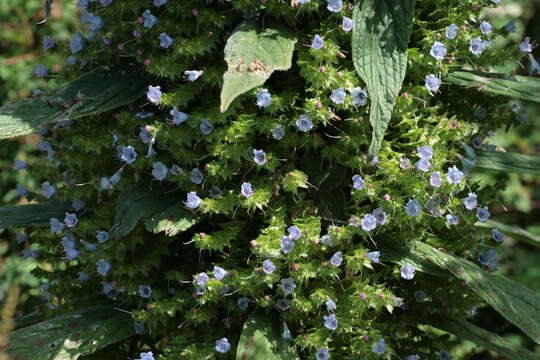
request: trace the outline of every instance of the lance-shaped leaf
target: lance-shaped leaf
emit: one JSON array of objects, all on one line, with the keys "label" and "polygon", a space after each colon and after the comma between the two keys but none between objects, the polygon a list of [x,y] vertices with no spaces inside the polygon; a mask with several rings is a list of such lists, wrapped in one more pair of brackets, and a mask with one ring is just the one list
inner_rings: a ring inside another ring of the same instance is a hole
[{"label": "lance-shaped leaf", "polygon": [[355,69],[362,80],[366,83],[371,100],[370,111],[370,123],[372,127],[372,140],[369,150],[369,157],[376,156],[381,146],[384,134],[391,119],[393,107],[402,85],[406,73],[407,57],[407,46],[412,30],[415,0],[364,0],[356,2],[353,15],[356,24],[353,30],[352,41],[353,61]]},{"label": "lance-shaped leaf", "polygon": [[102,306],[89,308],[76,312],[59,316],[15,331],[10,335],[9,344],[6,351],[13,359],[40,360],[74,360],[114,343],[121,341],[134,334],[133,322],[129,316],[109,306]]},{"label": "lance-shaped leaf", "polygon": [[170,236],[174,236],[188,229],[197,223],[196,218],[188,211],[185,208],[181,203],[179,203],[169,207],[163,211],[152,215],[145,221],[146,230],[156,233],[165,232],[166,235]]},{"label": "lance-shaped leaf", "polygon": [[474,325],[465,320],[457,319],[447,319],[443,321],[432,324],[436,327],[449,333],[453,334],[459,338],[466,339],[497,353],[506,359],[517,360],[540,360],[540,355],[531,352],[513,343],[507,339],[503,338],[496,334],[490,332]]},{"label": "lance-shaped leaf", "polygon": [[228,68],[223,77],[224,82],[221,94],[221,112],[225,112],[234,99],[238,96],[264,83],[275,70],[288,70],[292,64],[292,56],[296,39],[287,28],[275,26],[267,26],[259,31],[255,22],[249,21],[239,25],[227,41],[224,52]]},{"label": "lance-shaped leaf", "polygon": [[518,99],[536,102],[540,102],[540,79],[526,76],[509,76],[502,74],[467,71],[455,71],[450,73],[445,77],[445,81],[458,85],[477,88],[479,91],[496,95],[506,96]]},{"label": "lance-shaped leaf", "polygon": [[0,228],[36,226],[45,226],[50,224],[50,219],[53,217],[63,217],[65,212],[71,208],[71,202],[67,201],[52,201],[44,203],[13,206],[0,207]]},{"label": "lance-shaped leaf", "polygon": [[508,152],[496,152],[482,151],[477,154],[475,162],[475,167],[487,170],[535,175],[540,175],[540,158],[538,157]]},{"label": "lance-shaped leaf", "polygon": [[120,238],[130,233],[135,227],[141,218],[147,218],[155,214],[160,213],[176,203],[182,202],[178,192],[171,192],[168,188],[155,184],[151,186],[147,183],[141,184],[132,184],[123,189],[118,198],[114,223],[110,232],[111,238]]},{"label": "lance-shaped leaf", "polygon": [[488,220],[485,222],[479,222],[475,223],[475,226],[480,227],[493,229],[497,229],[502,232],[506,235],[511,237],[517,240],[523,241],[535,246],[540,247],[540,236],[529,232],[517,226],[504,224],[493,220]]},{"label": "lance-shaped leaf", "polygon": [[236,355],[236,360],[264,360],[268,359],[283,360],[299,360],[300,358],[290,342],[282,339],[282,334],[279,330],[283,328],[278,323],[279,317],[273,314],[273,316],[258,312],[250,315],[244,324],[240,339],[238,345]]},{"label": "lance-shaped leaf", "polygon": [[418,243],[417,250],[425,255],[430,261],[444,269],[448,270],[455,276],[465,282],[466,285],[509,321],[518,327],[536,343],[540,343],[540,297],[530,290],[518,283],[504,277],[492,274],[476,265],[470,262],[450,254],[445,253],[424,243]]},{"label": "lance-shaped leaf", "polygon": [[416,271],[427,273],[434,276],[443,277],[448,277],[448,272],[435,265],[426,258],[424,254],[414,250],[391,242],[381,244],[381,253],[383,262],[389,262],[401,265],[412,264]]},{"label": "lance-shaped leaf", "polygon": [[94,115],[131,103],[145,93],[146,80],[137,73],[131,73],[102,67],[91,71],[53,91],[20,100],[0,108],[0,139],[29,134],[34,132],[42,127],[55,124],[62,121],[77,119],[86,116]]}]

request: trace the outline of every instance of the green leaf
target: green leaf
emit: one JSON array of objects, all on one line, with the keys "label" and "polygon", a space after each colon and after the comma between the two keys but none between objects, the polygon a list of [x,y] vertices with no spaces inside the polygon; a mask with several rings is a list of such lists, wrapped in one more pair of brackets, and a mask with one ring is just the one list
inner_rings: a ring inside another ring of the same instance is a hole
[{"label": "green leaf", "polygon": [[131,103],[144,94],[146,81],[141,75],[100,67],[52,91],[35,97],[29,97],[0,108],[0,139],[15,137],[32,133],[44,126],[58,123],[67,120],[72,120],[87,116],[91,116]]},{"label": "green leaf", "polygon": [[425,257],[425,255],[416,251],[393,243],[386,243],[381,245],[381,253],[384,261],[387,261],[401,265],[409,264],[413,265],[416,271],[424,272],[439,277],[448,277],[448,272],[433,264]]},{"label": "green leaf", "polygon": [[436,327],[449,333],[453,334],[462,339],[466,339],[497,353],[507,359],[514,360],[540,360],[540,355],[533,353],[526,349],[514,344],[508,340],[472,324],[465,320],[457,319],[447,319],[447,320],[433,324]]},{"label": "green leaf", "polygon": [[364,0],[356,2],[353,15],[356,24],[353,30],[352,41],[353,60],[355,69],[362,80],[366,83],[371,100],[370,111],[370,122],[373,129],[372,140],[368,153],[370,157],[376,156],[381,146],[385,131],[390,121],[394,104],[401,88],[406,71],[407,61],[407,46],[412,30],[415,0]]},{"label": "green leaf", "polygon": [[197,219],[190,212],[186,210],[182,204],[176,204],[160,212],[149,217],[145,222],[146,230],[156,233],[165,232],[166,235],[170,236],[174,236],[188,229],[197,223]]},{"label": "green leaf", "polygon": [[540,175],[540,158],[538,157],[525,155],[517,153],[505,152],[495,152],[483,151],[478,153],[475,162],[475,167],[487,170],[535,175]]},{"label": "green leaf", "polygon": [[140,219],[144,217],[149,217],[165,210],[176,203],[180,203],[181,201],[178,196],[178,192],[172,192],[162,185],[154,184],[150,187],[147,183],[141,184],[132,184],[123,189],[119,196],[116,208],[115,219],[109,235],[114,239],[122,237],[130,233],[135,227]]},{"label": "green leaf", "polygon": [[491,306],[509,321],[518,327],[536,343],[540,343],[540,297],[533,292],[522,285],[504,277],[492,274],[476,265],[468,261],[450,254],[444,253],[424,243],[417,243],[417,250],[422,253],[431,261],[442,268],[448,270],[455,276],[465,282],[470,289],[476,293],[487,303]]},{"label": "green leaf", "polygon": [[279,318],[275,313],[272,316],[259,312],[250,315],[244,324],[240,339],[238,344],[236,356],[236,360],[265,360],[269,359],[282,360],[299,360],[300,358],[290,342],[282,339],[282,333],[278,330],[282,327],[277,323]]},{"label": "green leaf", "polygon": [[50,224],[50,218],[55,217],[64,217],[66,211],[70,209],[72,203],[68,201],[52,201],[44,203],[13,206],[0,207],[0,228],[36,226],[45,226]]},{"label": "green leaf", "polygon": [[516,76],[509,76],[502,74],[477,72],[475,71],[455,71],[450,73],[445,77],[445,81],[458,85],[469,87],[475,87],[480,91],[496,95],[506,96],[518,99],[536,102],[540,102],[540,79],[532,77],[515,75]]},{"label": "green leaf", "polygon": [[123,340],[134,334],[133,322],[129,315],[114,309],[110,306],[100,306],[86,309],[72,313],[63,315],[14,331],[10,336],[10,344],[7,349],[7,353],[15,359],[50,360],[75,360],[81,356],[89,354],[99,349]]},{"label": "green leaf", "polygon": [[224,82],[221,94],[221,113],[225,112],[236,97],[264,83],[275,70],[288,70],[292,64],[292,56],[296,39],[292,33],[286,28],[277,26],[273,27],[267,26],[259,33],[255,22],[249,21],[239,25],[227,41],[224,51],[228,68],[223,77]]},{"label": "green leaf", "polygon": [[493,229],[497,229],[502,232],[506,235],[511,237],[517,240],[523,241],[535,246],[540,247],[540,236],[529,232],[517,226],[509,225],[505,224],[492,220],[488,220],[485,222],[479,222],[475,223],[475,226]]}]

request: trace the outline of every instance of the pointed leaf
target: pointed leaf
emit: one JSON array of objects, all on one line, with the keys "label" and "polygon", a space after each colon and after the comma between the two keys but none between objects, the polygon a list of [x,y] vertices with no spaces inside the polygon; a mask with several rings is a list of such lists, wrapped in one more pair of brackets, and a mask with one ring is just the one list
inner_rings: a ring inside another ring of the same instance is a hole
[{"label": "pointed leaf", "polygon": [[506,235],[511,237],[517,240],[523,241],[535,246],[540,247],[540,236],[529,232],[517,226],[509,225],[505,224],[492,220],[488,220],[483,223],[479,222],[475,223],[475,226],[494,229],[497,229],[502,232]]},{"label": "pointed leaf", "polygon": [[283,27],[265,27],[263,31],[258,30],[256,24],[250,21],[239,25],[227,41],[224,51],[228,68],[223,77],[224,82],[221,94],[221,112],[225,112],[234,99],[238,96],[264,83],[275,70],[288,70],[292,64],[292,56],[296,40],[293,34],[287,29]]},{"label": "pointed leaf", "polygon": [[474,325],[465,320],[457,319],[449,319],[442,322],[434,324],[434,326],[449,333],[456,335],[457,337],[471,341],[502,356],[507,359],[514,360],[540,360],[540,355],[531,352],[513,343],[507,339],[503,338],[496,334],[490,332]]},{"label": "pointed leaf", "polygon": [[148,217],[165,210],[174,204],[182,202],[177,193],[169,192],[167,188],[159,185],[153,184],[151,189],[149,184],[145,183],[143,184],[132,184],[123,189],[118,198],[114,223],[110,232],[110,235],[113,239],[122,237],[130,233],[135,227],[140,219]]},{"label": "pointed leaf", "polygon": [[109,306],[100,306],[85,309],[77,312],[63,315],[14,331],[10,336],[10,342],[6,350],[9,355],[14,359],[49,360],[74,360],[109,345],[123,340],[134,334],[133,322],[129,316]]},{"label": "pointed leaf", "polygon": [[533,292],[522,285],[504,277],[492,274],[476,265],[468,261],[450,254],[448,254],[436,249],[425,243],[418,243],[417,250],[438,266],[449,271],[455,276],[465,282],[469,288],[479,295],[484,301],[490,305],[509,321],[518,327],[536,343],[540,343],[540,297]]},{"label": "pointed leaf", "polygon": [[478,153],[475,162],[475,167],[487,170],[535,175],[540,175],[540,158],[538,157],[525,155],[517,153],[505,152],[495,152],[483,151]]},{"label": "pointed leaf", "polygon": [[146,230],[156,233],[165,232],[166,235],[170,236],[174,236],[188,229],[197,223],[197,219],[188,211],[185,208],[182,204],[176,204],[162,211],[151,216],[145,221]]},{"label": "pointed leaf", "polygon": [[26,98],[0,108],[0,139],[9,138],[32,133],[42,127],[67,120],[72,120],[101,113],[130,103],[134,101],[145,93],[145,79],[138,74],[124,73],[123,71],[113,70],[101,67],[81,76],[57,89],[39,96]]},{"label": "pointed leaf", "polygon": [[13,206],[0,207],[0,228],[36,226],[46,226],[50,224],[50,218],[55,217],[64,217],[66,211],[70,209],[72,203],[68,201],[52,201],[44,203]]},{"label": "pointed leaf", "polygon": [[376,156],[381,146],[385,131],[390,121],[394,104],[401,88],[406,71],[407,59],[407,46],[412,30],[415,0],[364,0],[356,2],[353,15],[356,24],[353,30],[352,41],[353,60],[355,69],[362,80],[366,83],[371,100],[370,111],[370,123],[373,129],[372,140],[369,150],[369,157]]},{"label": "pointed leaf", "polygon": [[238,344],[236,356],[236,360],[264,360],[268,359],[283,360],[300,360],[299,356],[293,348],[291,343],[282,339],[282,335],[278,331],[279,327],[277,321],[278,317],[274,314],[272,316],[261,313],[252,313],[248,318],[244,324],[240,339]]},{"label": "pointed leaf", "polygon": [[448,74],[445,81],[458,85],[478,88],[479,91],[489,93],[495,95],[499,95],[506,96],[518,99],[536,102],[540,102],[540,79],[526,76],[509,76],[502,74],[475,72],[473,71],[455,71]]},{"label": "pointed leaf", "polygon": [[431,263],[422,253],[391,243],[381,244],[381,253],[383,262],[390,262],[401,265],[409,264],[413,265],[416,271],[424,272],[434,276],[443,277],[448,277],[448,272]]}]

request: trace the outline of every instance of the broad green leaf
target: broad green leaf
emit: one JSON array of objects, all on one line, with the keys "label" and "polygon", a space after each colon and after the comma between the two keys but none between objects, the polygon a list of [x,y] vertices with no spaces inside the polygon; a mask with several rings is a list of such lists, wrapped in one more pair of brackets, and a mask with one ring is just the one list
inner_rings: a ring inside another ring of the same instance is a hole
[{"label": "broad green leaf", "polygon": [[524,333],[537,343],[540,343],[540,297],[533,292],[522,285],[511,280],[491,273],[468,261],[436,249],[424,243],[418,243],[417,248],[418,252],[422,253],[431,261],[442,268],[448,270],[455,276],[465,282],[466,285],[510,322],[522,329]]},{"label": "broad green leaf", "polygon": [[505,152],[496,152],[482,151],[477,154],[475,162],[475,168],[479,168],[487,170],[535,175],[540,175],[540,158],[538,157],[525,155],[517,153]]},{"label": "broad green leaf", "polygon": [[176,203],[182,202],[177,192],[171,192],[166,188],[158,184],[152,184],[145,183],[141,184],[132,184],[123,189],[118,198],[116,209],[115,219],[110,232],[111,238],[120,238],[130,233],[135,227],[141,218],[147,218],[155,214],[160,213]]},{"label": "broad green leaf", "polygon": [[110,306],[100,306],[86,309],[76,312],[59,316],[15,331],[10,336],[9,345],[6,351],[13,359],[40,360],[75,360],[81,356],[89,354],[99,349],[123,340],[134,334],[133,322],[129,315],[114,309]]},{"label": "broad green leaf", "polygon": [[179,203],[149,217],[145,222],[146,230],[156,233],[165,232],[166,235],[170,236],[174,236],[188,229],[197,223],[197,219]]},{"label": "broad green leaf", "polygon": [[423,254],[411,249],[391,243],[381,244],[381,253],[383,262],[390,262],[401,265],[409,264],[413,265],[416,271],[424,272],[439,277],[448,277],[448,272],[430,262]]},{"label": "broad green leaf", "polygon": [[288,70],[292,64],[292,56],[296,39],[292,33],[287,28],[281,27],[266,26],[259,30],[255,22],[249,21],[239,25],[227,41],[224,52],[228,68],[223,77],[224,82],[221,94],[221,112],[225,112],[236,97],[264,83],[275,70]]},{"label": "broad green leaf", "polygon": [[540,102],[540,79],[526,76],[509,76],[502,74],[475,72],[473,71],[455,71],[450,73],[445,77],[445,81],[458,85],[469,87],[474,87],[483,92],[515,98],[535,102]]},{"label": "broad green leaf", "polygon": [[55,217],[59,218],[64,216],[66,211],[70,209],[72,203],[68,201],[52,201],[44,203],[13,206],[0,207],[0,228],[36,226],[45,226],[50,224],[50,218]]},{"label": "broad green leaf", "polygon": [[391,119],[393,107],[402,85],[406,73],[407,57],[407,46],[412,30],[415,0],[364,0],[356,2],[353,15],[356,24],[353,30],[352,41],[352,47],[354,67],[362,80],[366,83],[371,100],[370,111],[370,123],[373,129],[372,140],[368,153],[370,157],[376,156],[381,146],[384,134]]},{"label": "broad green leaf", "polygon": [[448,319],[446,320],[432,324],[436,327],[447,332],[455,335],[460,338],[468,340],[497,353],[507,359],[514,360],[540,360],[540,355],[533,353],[528,350],[523,348],[500,336],[478,327],[465,320],[457,319]]},{"label": "broad green leaf", "polygon": [[488,220],[485,222],[479,222],[475,223],[475,226],[493,229],[497,229],[502,232],[506,235],[511,237],[517,240],[523,241],[535,246],[540,247],[540,236],[529,232],[517,226],[509,225],[505,224],[492,220]]},{"label": "broad green leaf", "polygon": [[278,330],[282,327],[278,325],[278,317],[276,314],[268,315],[261,312],[257,313],[252,313],[245,322],[238,345],[236,355],[236,360],[265,360],[269,359],[282,360],[298,360],[300,359],[290,342],[282,339],[282,333]]},{"label": "broad green leaf", "polygon": [[20,100],[0,108],[0,139],[9,138],[32,133],[44,126],[56,124],[63,121],[74,120],[86,116],[91,116],[131,103],[144,94],[146,81],[140,74],[108,69],[102,66],[50,92]]}]

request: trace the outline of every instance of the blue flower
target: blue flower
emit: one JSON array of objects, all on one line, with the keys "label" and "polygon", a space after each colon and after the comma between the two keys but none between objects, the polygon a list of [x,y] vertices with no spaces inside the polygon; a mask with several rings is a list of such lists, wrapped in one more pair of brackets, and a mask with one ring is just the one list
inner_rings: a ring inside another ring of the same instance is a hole
[{"label": "blue flower", "polygon": [[338,321],[335,315],[336,314],[331,314],[327,316],[324,316],[324,326],[329,329],[332,330],[336,330],[338,326]]},{"label": "blue flower", "polygon": [[263,107],[264,108],[268,107],[271,103],[271,95],[268,91],[267,89],[262,89],[257,93],[256,98],[257,98],[256,103],[259,107]]},{"label": "blue flower", "polygon": [[179,175],[183,175],[184,173],[183,169],[181,168],[176,164],[174,164],[171,168],[170,173],[173,175],[177,176]]},{"label": "blue flower", "polygon": [[263,266],[262,266],[264,273],[269,274],[273,273],[273,272],[275,269],[276,268],[272,261],[267,259],[263,262]]},{"label": "blue flower", "polygon": [[343,87],[340,87],[340,88],[333,90],[330,96],[330,99],[336,104],[343,104],[346,96],[346,94]]},{"label": "blue flower", "polygon": [[286,294],[291,294],[295,288],[296,286],[293,278],[289,277],[290,278],[281,279],[281,288],[285,295]]},{"label": "blue flower", "polygon": [[352,177],[353,187],[356,190],[360,190],[364,188],[365,184],[365,183],[361,175],[360,175],[357,174]]},{"label": "blue flower", "polygon": [[407,264],[401,266],[400,270],[401,274],[401,277],[407,280],[410,280],[414,278],[415,273],[415,269],[413,265],[407,263]]},{"label": "blue flower", "polygon": [[39,253],[37,251],[28,249],[23,249],[22,251],[22,255],[23,259],[31,258],[35,258],[36,259],[39,257]]},{"label": "blue flower", "polygon": [[331,257],[330,262],[333,266],[339,266],[341,265],[343,260],[342,254],[341,252],[337,252]]},{"label": "blue flower", "polygon": [[167,0],[155,0],[154,1],[153,0],[154,6],[159,7],[167,3],[169,1]]},{"label": "blue flower", "polygon": [[422,158],[415,164],[415,167],[419,170],[423,172],[428,172],[430,168],[431,165],[428,159]]},{"label": "blue flower", "polygon": [[103,6],[107,6],[111,4],[113,0],[100,0],[100,4]]},{"label": "blue flower", "polygon": [[17,240],[17,244],[20,244],[28,240],[29,238],[28,236],[22,233],[16,233]]},{"label": "blue flower", "polygon": [[[439,353],[440,359],[441,360],[451,360],[451,356],[449,352],[445,350]],[[497,3],[501,1],[500,0],[498,1],[492,0],[492,1]]]},{"label": "blue flower", "polygon": [[430,160],[433,156],[433,149],[427,145],[420,147],[417,148],[419,158]]},{"label": "blue flower", "polygon": [[78,281],[82,283],[90,279],[91,277],[91,275],[81,271],[82,272],[78,272],[79,278],[78,276]]},{"label": "blue flower", "polygon": [[345,16],[344,16],[342,20],[342,29],[346,32],[348,32],[353,29],[355,25],[355,21],[352,19]]},{"label": "blue flower", "polygon": [[368,232],[376,228],[377,222],[376,218],[371,214],[365,214],[361,221],[361,225],[363,230]]},{"label": "blue flower", "polygon": [[60,233],[65,227],[65,225],[57,219],[53,217],[53,218],[50,219],[51,231],[56,234]]},{"label": "blue flower", "polygon": [[44,77],[48,75],[48,71],[46,67],[42,64],[37,64],[35,71],[35,73],[36,77],[41,78],[39,77]]},{"label": "blue flower", "polygon": [[425,77],[425,86],[428,91],[433,92],[437,91],[439,88],[441,84],[441,80],[439,78],[432,74],[430,74]]},{"label": "blue flower", "polygon": [[229,351],[231,345],[230,344],[227,338],[224,338],[217,340],[215,346],[215,350],[220,353],[225,353]]},{"label": "blue flower", "polygon": [[27,169],[28,165],[27,163],[18,159],[15,159],[15,162],[14,171],[17,171]]},{"label": "blue flower", "polygon": [[149,101],[153,103],[157,103],[160,99],[162,95],[161,89],[160,86],[153,86],[149,85],[148,88],[148,90],[146,94]]},{"label": "blue flower", "polygon": [[480,29],[481,33],[486,35],[491,33],[492,29],[492,27],[490,23],[485,21],[482,21],[481,25],[480,23]]},{"label": "blue flower", "polygon": [[19,184],[18,183],[16,187],[17,195],[18,196],[25,196],[29,194],[29,191],[23,186]]},{"label": "blue flower", "polygon": [[43,42],[44,46],[44,50],[48,50],[55,47],[56,44],[55,43],[53,39],[49,36],[45,36]]},{"label": "blue flower", "polygon": [[138,291],[139,295],[143,298],[150,298],[150,297],[152,293],[151,287],[147,285],[139,285]]},{"label": "blue flower", "polygon": [[88,251],[92,252],[96,250],[97,249],[97,245],[95,244],[89,243],[83,240],[81,240],[81,242],[85,247]]},{"label": "blue flower", "polygon": [[84,49],[84,46],[86,42],[86,38],[80,34],[77,34],[72,37],[70,41],[69,47],[70,47],[72,53],[75,53],[80,51]]},{"label": "blue flower", "polygon": [[328,360],[330,357],[328,348],[320,348],[322,349],[318,349],[316,353],[316,360]]},{"label": "blue flower", "polygon": [[386,223],[387,219],[387,215],[382,207],[377,207],[372,213],[372,214],[376,221],[378,225],[383,225]]},{"label": "blue flower", "polygon": [[249,305],[249,299],[244,297],[243,298],[239,298],[237,302],[237,306],[243,311],[247,310],[247,309]]},{"label": "blue flower", "polygon": [[154,162],[153,165],[152,175],[158,180],[161,181],[165,179],[168,173],[168,168],[161,162]]},{"label": "blue flower", "polygon": [[295,224],[287,229],[288,233],[288,237],[293,240],[296,240],[300,238],[301,236],[301,230]]},{"label": "blue flower", "polygon": [[489,219],[490,215],[490,213],[487,207],[482,207],[484,208],[477,208],[476,216],[480,222],[485,222]]},{"label": "blue flower", "polygon": [[244,182],[241,186],[241,194],[247,198],[251,197],[253,195],[253,191],[250,183],[248,182]]},{"label": "blue flower", "polygon": [[75,213],[70,213],[66,212],[64,222],[66,226],[70,228],[76,226],[78,222],[78,221],[77,217]]},{"label": "blue flower", "polygon": [[172,108],[174,109],[170,111],[170,115],[174,118],[172,120],[174,124],[178,126],[179,125],[187,121],[188,119],[188,114],[179,111],[175,108]]},{"label": "blue flower", "polygon": [[96,236],[97,240],[101,243],[105,242],[109,239],[109,235],[107,231],[97,231],[97,235]]},{"label": "blue flower", "polygon": [[460,184],[462,179],[464,175],[460,170],[458,170],[456,166],[454,166],[448,169],[446,178],[449,183],[455,185]]},{"label": "blue flower", "polygon": [[479,37],[476,37],[470,40],[470,42],[469,50],[470,50],[472,54],[478,56],[485,50],[486,46],[488,43],[484,41]]},{"label": "blue flower", "polygon": [[492,237],[494,241],[499,243],[503,241],[504,239],[504,233],[500,231],[497,229],[492,229]]},{"label": "blue flower", "polygon": [[342,0],[327,0],[327,9],[331,12],[337,13],[341,11],[342,9]]},{"label": "blue flower", "polygon": [[325,244],[329,246],[333,246],[334,245],[333,240],[330,234],[325,234],[327,235],[322,236],[321,241]]},{"label": "blue flower", "polygon": [[147,352],[145,353],[141,353],[140,355],[140,359],[137,360],[155,360],[152,352]]},{"label": "blue flower", "polygon": [[77,246],[75,237],[71,234],[68,234],[62,238],[61,242],[64,248],[64,252],[66,253],[66,257],[68,261],[70,261],[77,257],[79,253],[76,249]]},{"label": "blue flower", "polygon": [[85,207],[85,202],[82,200],[72,201],[72,208],[77,212],[81,210]]},{"label": "blue flower", "polygon": [[213,126],[210,123],[206,118],[202,118],[201,121],[200,128],[201,132],[205,135],[209,135],[213,130]]},{"label": "blue flower", "polygon": [[464,206],[465,206],[467,210],[473,210],[477,205],[477,197],[475,193],[469,193],[467,198],[463,199],[462,202]]},{"label": "blue flower", "polygon": [[140,127],[141,130],[139,134],[139,138],[141,139],[143,143],[147,144],[152,142],[153,138],[151,133],[144,127]]},{"label": "blue flower", "polygon": [[437,60],[443,60],[447,53],[447,49],[446,49],[445,45],[437,41],[432,45],[432,47],[430,51],[430,55]]},{"label": "blue flower", "polygon": [[109,190],[113,188],[113,186],[110,181],[107,177],[101,177],[100,180],[100,189],[103,190]]},{"label": "blue flower", "polygon": [[256,164],[260,166],[264,165],[266,161],[266,154],[263,150],[259,150],[253,149],[253,159]]},{"label": "blue flower", "polygon": [[110,269],[111,267],[109,263],[108,263],[102,258],[103,259],[99,259],[96,263],[97,267],[97,271],[100,275],[105,276]]},{"label": "blue flower", "polygon": [[530,37],[525,37],[524,41],[520,44],[519,48],[521,52],[528,52],[528,53],[532,52],[532,46],[530,43]]},{"label": "blue flower", "polygon": [[203,73],[203,71],[201,70],[187,70],[189,71],[184,71],[184,75],[187,76],[189,81],[192,82],[198,79]]},{"label": "blue flower", "polygon": [[282,125],[276,125],[271,131],[272,135],[274,139],[279,140],[283,138],[284,136],[284,131],[281,126]]},{"label": "blue flower", "polygon": [[504,26],[504,30],[510,33],[515,33],[516,31],[516,22],[515,20],[511,20]]},{"label": "blue flower", "polygon": [[328,298],[326,304],[328,313],[329,312],[333,312],[337,307],[335,302],[330,298]]},{"label": "blue flower", "polygon": [[366,255],[366,257],[370,259],[371,261],[375,263],[379,263],[380,262],[379,258],[380,256],[380,252],[378,251],[371,251],[373,252],[368,252]]},{"label": "blue flower", "polygon": [[173,43],[173,39],[165,33],[162,33],[159,35],[160,45],[163,48],[167,48]]},{"label": "blue flower", "polygon": [[491,268],[493,267],[497,268],[497,262],[498,254],[494,249],[490,249],[484,252],[480,252],[477,259],[478,260],[480,264],[487,266]]},{"label": "blue flower", "polygon": [[143,26],[148,28],[152,28],[156,23],[157,22],[157,18],[149,12],[151,11],[147,9],[147,10],[144,11],[142,15],[144,19],[144,23]]},{"label": "blue flower", "polygon": [[194,168],[191,172],[190,175],[190,179],[193,183],[197,184],[201,184],[204,178],[204,176],[200,171],[198,168]]},{"label": "blue flower", "polygon": [[418,216],[421,210],[421,207],[417,199],[410,199],[406,205],[406,206],[405,210],[407,214],[413,217],[414,217]]},{"label": "blue flower", "polygon": [[287,236],[282,236],[280,239],[280,243],[283,253],[288,254],[292,251],[295,245],[294,241]]},{"label": "blue flower", "polygon": [[218,266],[214,266],[214,270],[213,268],[215,278],[220,281],[224,279],[228,274],[226,270]]},{"label": "blue flower", "polygon": [[446,220],[449,224],[453,225],[457,225],[459,222],[458,217],[455,215],[451,214],[447,214],[446,216]]},{"label": "blue flower", "polygon": [[453,24],[452,24],[446,29],[445,34],[446,38],[450,39],[454,39],[457,37],[457,33],[459,29],[457,25]]},{"label": "blue flower", "polygon": [[353,98],[353,105],[366,106],[367,102],[369,96],[367,91],[363,90],[359,87],[355,87],[351,93],[351,95]]},{"label": "blue flower", "polygon": [[120,152],[120,159],[128,164],[130,164],[134,162],[137,156],[137,154],[135,151],[133,146],[122,146],[119,148]]},{"label": "blue flower", "polygon": [[188,208],[195,209],[201,205],[202,201],[199,197],[198,197],[196,192],[189,192],[187,195],[187,202],[185,203]]},{"label": "blue flower", "polygon": [[208,284],[209,279],[208,275],[204,272],[203,272],[199,274],[196,279],[196,284],[199,286],[206,286],[207,282]]},{"label": "blue flower", "polygon": [[135,116],[137,118],[149,118],[154,116],[154,113],[150,112],[137,112]]},{"label": "blue flower", "polygon": [[440,187],[442,184],[443,178],[442,180],[441,173],[438,171],[430,174],[430,185],[433,187]]},{"label": "blue flower", "polygon": [[322,49],[324,45],[324,41],[320,35],[316,34],[312,42],[312,48],[318,50]]},{"label": "blue flower", "polygon": [[134,324],[134,329],[136,334],[139,334],[144,332],[145,328],[144,324],[141,322],[135,321]]},{"label": "blue flower", "polygon": [[385,353],[387,349],[387,344],[386,346],[385,341],[382,337],[378,342],[374,343],[371,348],[372,352],[373,352],[379,356],[384,354]]},{"label": "blue flower", "polygon": [[313,126],[313,124],[310,117],[308,115],[304,114],[302,115],[300,115],[299,119],[296,120],[296,124],[299,130],[303,132],[308,132]]}]

